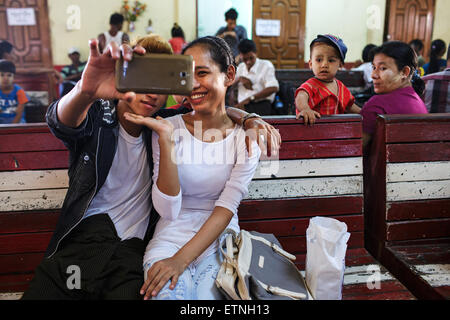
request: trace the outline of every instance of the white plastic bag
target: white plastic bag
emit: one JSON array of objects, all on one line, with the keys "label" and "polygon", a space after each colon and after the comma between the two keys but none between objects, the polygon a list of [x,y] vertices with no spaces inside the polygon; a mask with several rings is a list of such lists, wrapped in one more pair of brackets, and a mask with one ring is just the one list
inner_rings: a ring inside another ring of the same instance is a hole
[{"label": "white plastic bag", "polygon": [[348,240],[351,234],[347,232],[347,225],[344,223],[332,218],[322,217],[315,217],[310,219],[309,225],[306,232],[307,248],[305,278],[311,293],[315,299],[322,300],[342,300],[342,289],[345,266],[345,258]]}]

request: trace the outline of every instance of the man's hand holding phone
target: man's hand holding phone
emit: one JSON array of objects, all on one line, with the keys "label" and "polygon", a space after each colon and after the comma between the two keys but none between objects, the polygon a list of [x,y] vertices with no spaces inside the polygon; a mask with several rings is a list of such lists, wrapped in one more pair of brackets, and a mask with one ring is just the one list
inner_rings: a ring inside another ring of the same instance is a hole
[{"label": "man's hand holding phone", "polygon": [[81,93],[94,100],[101,98],[104,99],[121,99],[131,101],[135,98],[135,92],[128,92],[122,93],[116,90],[115,81],[115,71],[116,61],[122,58],[126,61],[131,61],[134,53],[141,55],[145,55],[145,50],[142,46],[137,46],[133,49],[127,44],[123,44],[119,46],[114,42],[110,43],[101,55],[98,49],[97,39],[93,39],[89,41],[90,53],[88,61],[81,78]]},{"label": "man's hand holding phone", "polygon": [[89,40],[90,52],[88,61],[84,69],[81,79],[69,93],[62,97],[57,106],[57,115],[60,122],[68,127],[77,128],[85,119],[89,109],[96,99],[120,99],[132,102],[136,97],[135,92],[118,92],[115,86],[115,69],[116,61],[122,57],[127,61],[131,61],[134,52],[141,55],[145,54],[145,49],[140,46],[136,46],[133,50],[129,45],[124,44],[119,47],[115,42],[110,43],[101,55],[98,49],[98,43],[96,39]]}]

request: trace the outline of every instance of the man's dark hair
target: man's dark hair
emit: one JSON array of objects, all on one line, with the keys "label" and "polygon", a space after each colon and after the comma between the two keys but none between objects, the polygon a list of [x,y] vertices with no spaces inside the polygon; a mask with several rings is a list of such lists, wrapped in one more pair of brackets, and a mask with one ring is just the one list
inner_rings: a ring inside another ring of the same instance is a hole
[{"label": "man's dark hair", "polygon": [[370,55],[370,51],[378,46],[374,45],[375,44],[369,44],[365,46],[362,53],[362,58],[364,63],[369,62],[371,62]]},{"label": "man's dark hair", "polygon": [[229,9],[225,14],[225,20],[237,20],[238,16],[238,12],[233,8]]},{"label": "man's dark hair", "polygon": [[419,39],[414,39],[409,42],[409,45],[414,47],[417,51],[417,53],[423,49],[424,47],[424,46],[423,42]]},{"label": "man's dark hair", "polygon": [[123,14],[115,13],[110,16],[110,24],[113,25],[118,25],[123,24],[124,18]]},{"label": "man's dark hair", "polygon": [[254,52],[256,53],[257,51],[255,43],[252,40],[248,39],[242,39],[238,45],[238,50],[239,48],[240,53],[245,54],[250,52]]},{"label": "man's dark hair", "polygon": [[14,63],[8,60],[0,60],[0,72],[6,72],[14,74],[16,73],[16,68]]},{"label": "man's dark hair", "polygon": [[13,48],[13,45],[9,42],[5,40],[1,41],[0,39],[0,59],[3,59],[3,54],[6,53],[10,54]]}]

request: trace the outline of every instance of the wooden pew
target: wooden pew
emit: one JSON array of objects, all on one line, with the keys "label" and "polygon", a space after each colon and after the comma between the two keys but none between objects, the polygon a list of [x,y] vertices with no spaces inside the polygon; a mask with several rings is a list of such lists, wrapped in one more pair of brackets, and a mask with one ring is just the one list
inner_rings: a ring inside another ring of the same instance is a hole
[{"label": "wooden pew", "polygon": [[[359,115],[339,115],[320,118],[314,126],[304,126],[302,120],[297,120],[293,117],[270,117],[265,119],[279,129],[283,141],[279,156],[279,162],[270,164],[261,161],[254,178],[249,187],[249,195],[241,204],[238,211],[241,228],[274,234],[286,250],[296,255],[298,268],[304,271],[306,254],[306,232],[311,216],[327,216],[346,223],[351,234],[348,244],[343,292],[343,299],[413,299],[413,295],[367,252],[364,245],[362,142],[361,119]],[[367,282],[375,269],[379,271],[380,286],[376,289],[371,289]]]},{"label": "wooden pew", "polygon": [[68,152],[63,144],[51,134],[45,123],[32,124],[0,125],[0,255],[0,292],[15,291],[22,291],[26,289],[36,267],[42,258],[55,226],[67,187]]},{"label": "wooden pew", "polygon": [[[310,218],[314,216],[330,216],[346,223],[351,234],[347,251],[343,293],[344,299],[414,299],[413,295],[390,273],[369,254],[364,247],[364,237],[361,122],[361,117],[353,115],[320,118],[314,127],[304,126],[301,120],[274,117],[266,119],[279,129],[283,140],[280,156],[279,169],[262,161],[250,186],[248,195],[239,208],[240,223],[242,228],[275,234],[285,248],[297,256],[297,266],[304,271],[306,252],[305,232]],[[35,269],[42,257],[55,226],[68,184],[67,173],[68,153],[62,143],[53,136],[45,124],[25,124],[13,126],[0,126],[0,213],[0,292],[9,292],[9,297],[18,298],[27,287]],[[371,276],[378,280],[380,287],[370,281]]]},{"label": "wooden pew", "polygon": [[409,289],[417,297],[423,299],[450,299],[450,293],[450,114],[431,114],[429,115],[381,115],[377,117],[377,127],[369,153],[365,160],[365,183],[366,245],[371,253]]}]

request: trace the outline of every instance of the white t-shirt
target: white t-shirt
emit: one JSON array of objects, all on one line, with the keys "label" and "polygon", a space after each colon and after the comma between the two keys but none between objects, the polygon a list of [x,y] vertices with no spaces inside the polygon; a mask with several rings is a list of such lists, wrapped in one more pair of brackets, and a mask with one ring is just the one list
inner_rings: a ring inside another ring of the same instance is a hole
[{"label": "white t-shirt", "polygon": [[[248,78],[252,83],[252,90],[246,89],[241,82],[238,85],[238,101],[239,103],[266,88],[271,87],[280,87],[275,75],[275,69],[271,61],[257,58],[254,65],[248,70],[246,64],[242,62],[238,65],[236,75],[236,79],[242,76]],[[274,93],[264,99],[272,101],[273,102],[276,94]]]},{"label": "white t-shirt", "polygon": [[[159,190],[156,183],[159,172],[159,152],[158,135],[153,131],[152,141],[154,168],[152,194],[153,204],[161,217],[157,224],[153,238],[148,244],[144,258],[144,264],[151,260],[171,257],[195,235],[209,217],[216,206],[221,206],[234,213],[232,219],[227,227],[239,232],[237,209],[242,199],[248,192],[248,185],[252,179],[258,163],[261,152],[255,142],[252,146],[252,158],[248,157],[245,145],[245,133],[241,126],[237,126],[222,140],[210,143],[203,142],[194,137],[187,129],[181,115],[165,118],[174,124],[175,150],[179,179],[181,190],[177,196],[168,196]],[[217,240],[192,263],[195,263],[216,252],[219,244]]]},{"label": "white t-shirt", "polygon": [[366,85],[368,88],[373,81],[373,80],[371,76],[373,69],[372,64],[371,62],[367,62],[362,64],[358,67],[356,68],[354,68],[351,70],[358,71],[363,71],[364,77],[363,75]]},{"label": "white t-shirt", "polygon": [[96,214],[107,213],[113,222],[117,231],[119,237],[123,240],[135,237],[143,239],[148,225],[149,214],[151,209],[151,187],[150,170],[147,158],[147,151],[143,141],[142,134],[138,137],[134,137],[128,134],[123,127],[119,124],[119,133],[117,149],[110,169],[104,184],[92,201],[86,213],[85,217],[91,216]]}]

